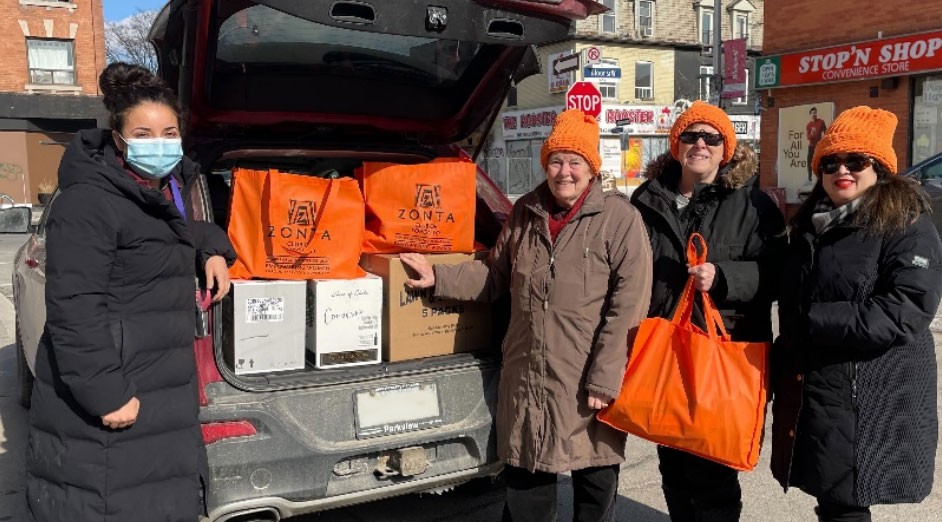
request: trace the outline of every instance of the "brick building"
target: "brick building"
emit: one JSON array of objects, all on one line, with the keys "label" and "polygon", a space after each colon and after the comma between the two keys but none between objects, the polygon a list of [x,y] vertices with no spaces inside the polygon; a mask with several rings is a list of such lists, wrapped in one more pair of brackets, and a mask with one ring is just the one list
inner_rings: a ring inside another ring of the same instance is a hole
[{"label": "brick building", "polygon": [[[597,0],[610,9],[606,13],[576,22],[573,38],[541,47],[539,55],[543,72],[525,79],[513,88],[485,146],[481,163],[506,193],[512,196],[524,194],[545,178],[538,160],[543,141],[548,135],[554,118],[565,106],[565,92],[574,81],[592,81],[603,95],[603,109],[600,119],[603,171],[623,178],[628,186],[640,182],[638,175],[642,166],[668,148],[666,135],[675,116],[694,99],[714,100],[712,56],[714,0]],[[724,0],[721,6],[723,40],[743,37],[747,39],[747,75],[752,78],[755,58],[762,53],[764,0]],[[722,100],[723,107],[733,116],[742,139],[751,140],[757,147],[759,124],[755,91],[749,88],[743,97]],[[572,73],[553,74],[553,60],[572,54],[579,55],[579,68]],[[587,54],[590,47],[601,51],[600,61],[590,65]],[[615,123],[626,119],[637,123],[619,126]]]},{"label": "brick building", "polygon": [[826,125],[841,111],[857,105],[879,107],[895,113],[900,121],[893,141],[901,170],[942,150],[942,18],[942,0],[900,0],[896,2],[868,4],[866,12],[860,11],[861,3],[850,0],[794,0],[787,2],[771,2],[766,7],[766,26],[763,44],[765,56],[757,60],[756,87],[760,90],[763,109],[761,137],[764,144],[760,170],[762,187],[785,187],[788,201],[795,205],[809,189],[814,178],[808,173],[809,139],[812,109]]},{"label": "brick building", "polygon": [[105,54],[102,0],[0,0],[0,31],[4,36],[0,41],[0,138],[0,193],[7,194],[18,204],[36,204],[40,183],[56,183],[58,164],[65,147],[76,130],[95,126],[105,118],[97,82],[98,75],[105,66]]}]

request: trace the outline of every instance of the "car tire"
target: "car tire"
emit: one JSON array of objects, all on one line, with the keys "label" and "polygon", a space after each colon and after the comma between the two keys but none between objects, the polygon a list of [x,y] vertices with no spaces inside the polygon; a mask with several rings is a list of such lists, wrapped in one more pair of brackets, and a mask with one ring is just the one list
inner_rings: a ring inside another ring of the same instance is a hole
[{"label": "car tire", "polygon": [[15,345],[17,353],[17,368],[18,396],[20,405],[29,410],[31,403],[31,398],[34,378],[27,363],[21,339],[19,326],[17,320],[15,335]]}]

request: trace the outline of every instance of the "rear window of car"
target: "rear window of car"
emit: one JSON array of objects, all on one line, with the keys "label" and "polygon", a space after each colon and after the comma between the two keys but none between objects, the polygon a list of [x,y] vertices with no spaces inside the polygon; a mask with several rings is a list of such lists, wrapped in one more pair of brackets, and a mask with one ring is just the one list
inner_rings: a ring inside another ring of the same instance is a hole
[{"label": "rear window of car", "polygon": [[450,84],[458,80],[472,62],[481,44],[359,31],[328,26],[293,16],[262,5],[257,5],[237,12],[223,22],[218,32],[216,59],[224,64],[240,64],[247,63],[314,67],[320,73],[338,77],[368,77],[386,80],[418,81],[424,83]]},{"label": "rear window of car", "polygon": [[213,78],[209,93],[211,105],[218,108],[257,111],[293,111],[399,117],[449,118],[479,82],[501,50],[498,45],[422,37],[404,36],[334,27],[307,20],[261,5],[254,5],[235,12],[218,23]]}]

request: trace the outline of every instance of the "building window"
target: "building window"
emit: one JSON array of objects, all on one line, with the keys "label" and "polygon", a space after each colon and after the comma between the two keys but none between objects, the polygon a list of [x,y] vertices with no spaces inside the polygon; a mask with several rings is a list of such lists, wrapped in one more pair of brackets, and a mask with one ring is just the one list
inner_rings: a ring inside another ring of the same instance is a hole
[{"label": "building window", "polygon": [[699,88],[698,97],[701,101],[710,102],[710,97],[713,91],[713,66],[700,66],[699,71]]},{"label": "building window", "polygon": [[507,106],[514,107],[518,105],[518,91],[516,85],[512,85],[508,93],[507,100]]},{"label": "building window", "polygon": [[598,88],[601,94],[603,99],[608,100],[618,100],[618,94],[617,83],[610,83],[602,82],[598,84]]},{"label": "building window", "polygon": [[700,13],[700,43],[704,45],[713,45],[713,10],[711,9],[701,8]]},{"label": "building window", "polygon": [[742,13],[736,13],[734,16],[734,35],[735,39],[746,38],[747,45],[749,42],[749,33],[748,14]]},{"label": "building window", "polygon": [[605,33],[614,34],[616,31],[616,19],[615,0],[602,0],[602,4],[609,10],[600,16],[600,27],[599,29],[601,33]]},{"label": "building window", "polygon": [[635,75],[635,100],[649,100],[653,99],[653,62],[636,62]]},{"label": "building window", "polygon": [[643,37],[649,37],[653,36],[654,28],[654,2],[650,0],[640,0],[638,3],[638,24],[640,35]]},{"label": "building window", "polygon": [[748,100],[749,82],[750,76],[748,67],[744,70],[745,76],[744,75],[745,81],[744,93],[742,97],[734,98],[732,103],[735,105],[743,105],[747,104]]},{"label": "building window", "polygon": [[74,48],[74,40],[69,40],[27,38],[27,51],[30,83],[35,84],[66,85],[75,85]]}]

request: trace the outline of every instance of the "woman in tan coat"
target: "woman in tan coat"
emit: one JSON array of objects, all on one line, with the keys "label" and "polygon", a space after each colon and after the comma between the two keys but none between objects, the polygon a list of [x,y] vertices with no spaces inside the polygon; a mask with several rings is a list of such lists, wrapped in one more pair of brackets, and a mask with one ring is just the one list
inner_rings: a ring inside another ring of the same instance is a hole
[{"label": "woman in tan coat", "polygon": [[618,394],[628,356],[628,339],[648,311],[652,280],[652,262],[649,242],[639,213],[620,192],[603,192],[598,176],[601,160],[598,152],[599,128],[596,119],[575,109],[561,113],[540,154],[548,180],[517,201],[488,259],[451,266],[430,266],[420,254],[402,254],[402,260],[416,270],[420,278],[409,283],[416,288],[434,288],[435,296],[489,302],[511,293],[511,320],[502,348],[503,360],[497,412],[498,454],[505,463],[507,488],[504,522],[555,522],[557,472],[572,471],[575,522],[600,522],[613,520],[619,464],[624,461],[625,435],[597,421],[594,415]]}]

